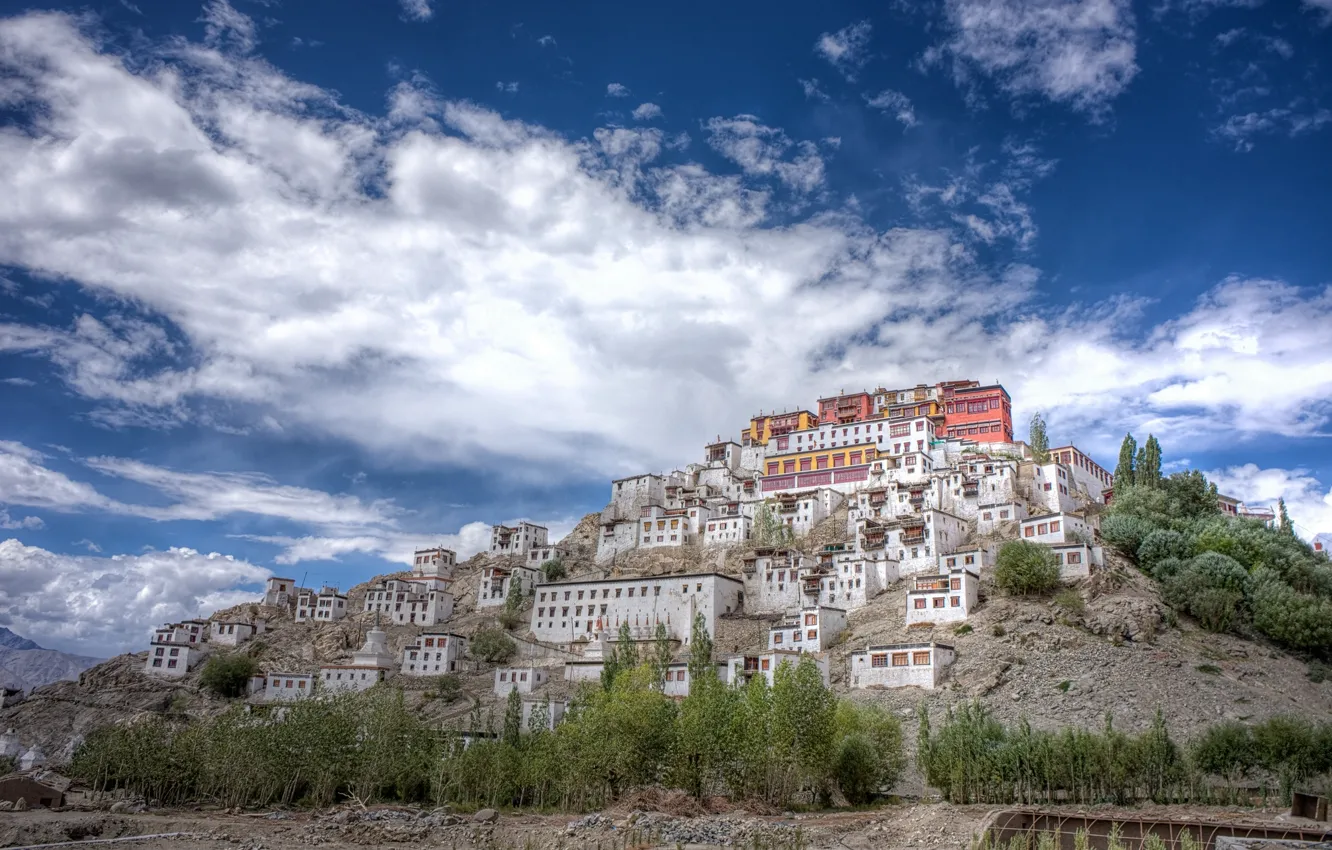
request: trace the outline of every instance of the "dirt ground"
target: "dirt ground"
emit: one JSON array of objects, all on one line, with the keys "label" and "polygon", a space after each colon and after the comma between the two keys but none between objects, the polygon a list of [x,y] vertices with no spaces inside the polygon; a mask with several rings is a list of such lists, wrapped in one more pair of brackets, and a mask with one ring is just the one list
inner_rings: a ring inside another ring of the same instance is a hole
[{"label": "dirt ground", "polygon": [[[178,810],[132,814],[85,810],[0,812],[0,846],[9,847],[179,833],[184,835],[94,846],[164,850],[184,845],[237,846],[246,850],[280,850],[317,845],[327,848],[410,845],[465,850],[530,850],[534,848],[597,848],[601,850],[723,847],[817,850],[824,848],[899,850],[910,848],[967,848],[997,807],[951,805],[944,803],[898,803],[860,811],[801,814],[758,815],[742,811],[691,817],[655,812],[613,810],[586,816],[499,813],[494,823],[477,823],[474,815],[427,809],[346,807],[320,812],[287,811],[254,813]],[[1192,807],[1144,806],[1130,809],[1068,807],[1054,811],[1177,820],[1211,818],[1240,823],[1269,823],[1285,819],[1283,811]]]}]

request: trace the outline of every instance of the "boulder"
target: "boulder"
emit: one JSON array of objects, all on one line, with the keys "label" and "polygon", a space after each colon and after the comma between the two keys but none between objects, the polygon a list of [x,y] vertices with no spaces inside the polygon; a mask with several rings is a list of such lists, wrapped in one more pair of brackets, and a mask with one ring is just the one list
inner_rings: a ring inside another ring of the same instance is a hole
[{"label": "boulder", "polygon": [[472,820],[476,823],[495,823],[499,817],[499,813],[495,810],[490,808],[486,808],[478,811],[474,814]]}]

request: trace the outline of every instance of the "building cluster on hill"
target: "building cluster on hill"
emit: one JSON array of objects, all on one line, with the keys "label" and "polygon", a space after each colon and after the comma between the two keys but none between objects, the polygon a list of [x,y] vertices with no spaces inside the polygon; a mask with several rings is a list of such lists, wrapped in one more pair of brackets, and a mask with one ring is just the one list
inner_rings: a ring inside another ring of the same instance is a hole
[{"label": "building cluster on hill", "polygon": [[[760,675],[770,682],[781,664],[809,656],[828,682],[833,647],[845,640],[850,615],[899,582],[907,582],[902,623],[909,628],[962,623],[980,604],[979,584],[1005,540],[1022,540],[1049,547],[1064,580],[1078,581],[1104,565],[1095,507],[1110,500],[1113,475],[1074,445],[1036,450],[1014,438],[1010,398],[1004,387],[969,380],[835,395],[819,399],[815,409],[754,415],[736,440],[719,439],[705,446],[702,462],[663,474],[644,474],[611,481],[609,504],[601,511],[596,532],[596,576],[548,581],[545,567],[570,555],[536,524],[496,525],[476,582],[476,608],[502,607],[515,594],[530,602],[530,640],[565,657],[563,679],[573,682],[600,677],[616,640],[690,642],[696,620],[713,636],[720,619],[741,614],[774,617],[765,643],[716,662],[719,677],[736,684]],[[454,614],[455,552],[436,547],[416,552],[410,576],[382,580],[366,590],[360,613],[374,615],[375,624],[350,660],[299,672],[270,671],[253,679],[249,690],[256,701],[286,701],[328,691],[365,690],[391,675],[438,676],[461,669],[470,639],[445,627]],[[956,657],[955,647],[935,642],[908,642],[849,651],[846,681],[850,687],[938,687]],[[179,677],[196,665],[206,644],[236,646],[266,631],[265,621],[233,619],[171,623],[155,632],[144,668],[148,674]],[[738,576],[715,571],[647,576],[616,575],[629,551],[689,548],[744,551]],[[264,605],[291,609],[294,620],[317,625],[339,621],[350,613],[348,597],[332,587],[306,589],[285,578],[271,578],[265,587]],[[565,704],[539,697],[552,675],[546,664],[496,669],[493,690],[498,697],[517,691],[524,701],[524,724],[538,710],[549,725],[558,722]],[[666,669],[664,691],[674,697],[689,693],[689,666],[679,661]],[[418,630],[399,654],[390,653],[381,622]],[[804,535],[832,525],[834,542],[812,547]],[[1223,497],[1222,508],[1236,514],[1250,510]]]}]

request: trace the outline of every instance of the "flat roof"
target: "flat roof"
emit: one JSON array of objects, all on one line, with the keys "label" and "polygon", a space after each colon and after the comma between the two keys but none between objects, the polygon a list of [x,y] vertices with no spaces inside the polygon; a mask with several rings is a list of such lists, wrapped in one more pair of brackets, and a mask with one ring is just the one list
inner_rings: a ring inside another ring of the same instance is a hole
[{"label": "flat roof", "polygon": [[294,584],[294,579],[274,576],[265,581],[278,581],[293,582]]},{"label": "flat roof", "polygon": [[975,393],[984,391],[997,389],[1001,391],[1005,396],[1009,395],[1002,385],[998,384],[988,385],[955,389],[954,396],[966,393]]},{"label": "flat roof", "polygon": [[905,643],[901,644],[897,644],[869,646],[863,651],[858,651],[852,654],[863,654],[867,652],[903,650],[935,648],[940,648],[954,651],[954,646],[941,643]]},{"label": "flat roof", "polygon": [[538,586],[545,589],[568,587],[590,584],[641,583],[642,581],[673,580],[708,577],[733,581],[738,584],[743,584],[743,580],[717,573],[703,573],[669,574],[663,575],[631,577],[558,582],[549,583]]}]

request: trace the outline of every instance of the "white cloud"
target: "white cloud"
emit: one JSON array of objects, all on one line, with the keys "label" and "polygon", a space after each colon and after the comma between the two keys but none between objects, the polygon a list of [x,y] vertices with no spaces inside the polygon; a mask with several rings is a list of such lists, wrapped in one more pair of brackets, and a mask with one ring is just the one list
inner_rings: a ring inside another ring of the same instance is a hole
[{"label": "white cloud", "polygon": [[703,124],[709,132],[709,144],[720,153],[741,167],[747,175],[777,176],[786,185],[800,192],[810,192],[822,185],[824,177],[823,161],[813,143],[803,142],[796,146],[796,156],[788,161],[783,158],[793,145],[782,129],[762,125],[757,117],[750,115],[739,115],[729,119],[714,117]]},{"label": "white cloud", "polygon": [[216,48],[229,48],[244,53],[251,52],[258,43],[257,30],[253,20],[235,9],[225,0],[211,0],[204,5],[202,21],[205,25],[205,43]]},{"label": "white cloud", "polygon": [[1299,111],[1293,103],[1291,108],[1274,108],[1231,116],[1212,131],[1215,136],[1233,145],[1237,152],[1250,152],[1255,146],[1256,137],[1279,134],[1291,138],[1317,131],[1332,122],[1332,110],[1321,108]]},{"label": "white cloud", "polygon": [[630,94],[630,90],[625,86],[619,83],[614,82],[607,85],[606,96],[613,97],[626,97]]},{"label": "white cloud", "polygon": [[969,85],[975,73],[991,78],[1000,89],[1013,97],[1040,96],[1098,117],[1104,113],[1110,102],[1124,92],[1138,71],[1135,59],[1135,21],[1129,0],[946,0],[945,14],[949,36],[941,45],[927,53],[927,62],[951,57],[954,77],[961,85]]},{"label": "white cloud", "polygon": [[503,93],[516,93],[519,88],[519,82],[507,82],[497,81],[495,85],[497,90]]},{"label": "white cloud", "polygon": [[434,13],[431,0],[399,0],[399,4],[404,15],[409,19],[417,21],[425,21],[430,19]]},{"label": "white cloud", "polygon": [[538,44],[543,47],[556,46],[557,44],[556,39],[550,35],[544,35],[537,39]]},{"label": "white cloud", "polygon": [[1332,24],[1332,0],[1302,0],[1302,5],[1307,9],[1320,14],[1320,25],[1325,26]]},{"label": "white cloud", "polygon": [[259,592],[239,588],[260,583],[271,574],[266,569],[216,553],[205,555],[186,548],[141,554],[104,557],[61,555],[11,539],[0,542],[0,616],[11,628],[45,646],[97,656],[144,649],[154,627],[165,622],[210,615],[214,610],[258,599]]},{"label": "white cloud", "polygon": [[73,545],[85,547],[89,552],[95,553],[99,553],[103,551],[99,545],[92,541],[86,538],[75,542]]},{"label": "white cloud", "polygon": [[886,89],[874,96],[865,95],[867,106],[894,114],[895,118],[906,127],[912,127],[918,124],[912,103],[906,95],[890,89]]},{"label": "white cloud", "polygon": [[1253,463],[1206,472],[1208,479],[1216,484],[1219,491],[1249,504],[1269,506],[1275,508],[1278,500],[1284,498],[1291,519],[1301,537],[1307,540],[1320,533],[1332,531],[1332,490],[1312,476],[1307,469],[1262,468]]},{"label": "white cloud", "polygon": [[824,102],[829,101],[830,97],[820,88],[818,78],[812,79],[800,79],[798,80],[806,99]]},{"label": "white cloud", "polygon": [[633,118],[640,121],[645,121],[661,117],[663,113],[659,105],[649,102],[645,102],[634,109],[632,113]]},{"label": "white cloud", "polygon": [[872,31],[872,27],[869,21],[862,21],[846,27],[834,33],[823,33],[815,43],[814,50],[829,62],[849,80],[854,80],[857,70],[864,65],[868,58],[868,47]]},{"label": "white cloud", "polygon": [[0,382],[8,385],[24,387],[35,386],[35,382],[31,380],[19,377],[13,377],[0,380]]},{"label": "white cloud", "polygon": [[[1025,238],[1022,187],[1052,166],[1032,151],[1009,150],[1008,162],[913,191],[915,201],[942,205],[938,224],[876,231],[845,209],[772,225],[773,178],[799,190],[821,188],[823,164],[817,152],[748,116],[709,121],[710,140],[742,173],[713,173],[697,163],[662,167],[647,155],[683,140],[610,127],[576,140],[441,96],[417,78],[392,89],[386,118],[367,117],[256,59],[185,42],[130,63],[101,47],[67,15],[36,14],[0,20],[0,74],[33,111],[0,137],[0,262],[82,285],[110,311],[56,325],[0,324],[0,350],[45,356],[58,376],[106,422],[267,429],[348,441],[366,452],[430,466],[450,463],[559,476],[628,474],[687,462],[719,428],[737,430],[758,408],[808,403],[831,385],[909,384],[966,376],[1003,380],[1022,411],[1046,410],[1053,431],[1112,452],[1124,429],[1149,421],[1159,437],[1191,445],[1324,431],[1332,414],[1332,357],[1326,345],[1332,294],[1259,279],[1225,279],[1184,316],[1151,328],[1128,298],[1053,310],[1036,299],[1036,270],[981,266],[952,213],[976,216],[989,231]],[[23,454],[0,456],[4,487],[37,491],[35,508],[115,511],[127,507]],[[190,494],[203,485],[258,495],[268,511],[294,511],[275,482],[177,479],[178,471],[152,469],[140,474],[183,492],[178,503],[203,516],[235,504]],[[326,494],[319,510],[390,512]],[[381,523],[374,531],[311,529],[310,537],[388,537]]]},{"label": "white cloud", "polygon": [[[932,202],[936,201],[943,206],[949,216],[976,240],[991,246],[1001,240],[1011,241],[1019,249],[1026,250],[1032,247],[1039,232],[1030,208],[1018,195],[1053,171],[1057,161],[1042,156],[1035,144],[1008,139],[1002,145],[1003,161],[978,161],[972,151],[960,173],[948,173],[947,182],[935,186],[915,179],[906,182],[907,202],[918,215],[929,216]],[[994,179],[986,180],[985,174],[997,170]]]},{"label": "white cloud", "polygon": [[12,518],[6,509],[0,507],[0,529],[14,530],[19,529],[37,530],[42,528],[46,525],[40,517],[32,516],[27,516],[20,518]]}]

